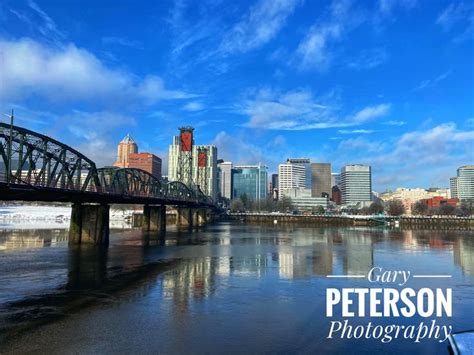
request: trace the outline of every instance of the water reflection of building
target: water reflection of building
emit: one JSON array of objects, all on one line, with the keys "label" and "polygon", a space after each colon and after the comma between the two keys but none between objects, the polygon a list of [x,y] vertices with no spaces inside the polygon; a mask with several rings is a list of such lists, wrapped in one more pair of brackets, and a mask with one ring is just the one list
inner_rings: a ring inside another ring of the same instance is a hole
[{"label": "water reflection of building", "polygon": [[67,242],[68,238],[67,230],[63,229],[49,230],[13,230],[10,229],[6,230],[0,230],[0,250],[27,248],[33,248],[53,246]]},{"label": "water reflection of building", "polygon": [[474,242],[472,239],[464,238],[458,238],[453,246],[454,264],[461,266],[463,273],[467,275],[474,275]]},{"label": "water reflection of building", "polygon": [[317,239],[313,245],[312,257],[313,269],[313,274],[316,275],[323,275],[321,276],[330,275],[333,273],[333,247],[332,238],[329,236],[323,236]]},{"label": "water reflection of building", "polygon": [[206,257],[194,261],[184,262],[180,264],[177,268],[165,274],[163,281],[163,288],[165,297],[172,299],[175,304],[183,310],[187,310],[188,304],[191,299],[199,299],[206,298],[214,291],[214,279],[216,272],[216,258]]},{"label": "water reflection of building", "polygon": [[343,268],[344,274],[352,275],[361,274],[367,274],[369,270],[373,267],[373,243],[371,235],[355,234],[351,233],[343,237],[345,249],[345,254],[343,260]]}]

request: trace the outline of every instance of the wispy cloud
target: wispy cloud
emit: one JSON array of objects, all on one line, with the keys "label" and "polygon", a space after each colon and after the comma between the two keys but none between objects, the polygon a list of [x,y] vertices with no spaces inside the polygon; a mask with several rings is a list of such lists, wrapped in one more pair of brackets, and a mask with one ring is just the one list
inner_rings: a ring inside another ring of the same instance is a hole
[{"label": "wispy cloud", "polygon": [[129,39],[125,37],[116,37],[110,36],[112,37],[102,37],[102,43],[108,45],[117,45],[139,49],[144,49],[143,45],[140,41],[134,40]]},{"label": "wispy cloud", "polygon": [[307,34],[299,44],[296,50],[296,54],[293,60],[300,69],[310,69],[325,70],[329,65],[332,54],[331,45],[341,40],[347,32],[351,31],[363,22],[363,19],[356,10],[352,8],[351,1],[333,1],[329,10],[329,14],[326,15],[310,28]]},{"label": "wispy cloud", "polygon": [[345,129],[341,130],[338,130],[338,133],[343,134],[370,134],[375,132],[375,130],[360,129],[356,129],[350,130]]},{"label": "wispy cloud", "polygon": [[472,3],[467,5],[465,2],[454,2],[449,5],[441,12],[436,21],[436,24],[442,27],[442,29],[446,32],[456,29],[458,30],[458,34],[452,39],[456,42],[460,42],[467,39],[472,39],[474,35],[474,15]]},{"label": "wispy cloud", "polygon": [[131,73],[121,70],[109,68],[95,56],[87,50],[79,48],[72,44],[59,49],[46,46],[35,41],[27,39],[16,41],[10,41],[0,40],[0,51],[3,55],[0,65],[0,72],[2,72],[2,81],[9,84],[0,86],[0,98],[6,100],[18,98],[41,97],[57,102],[66,101],[111,101],[120,99],[126,102],[135,102],[152,104],[161,100],[194,98],[198,95],[179,90],[171,90],[166,87],[162,79],[156,76],[148,76],[141,80]]},{"label": "wispy cloud", "polygon": [[413,89],[414,91],[418,91],[434,86],[438,83],[444,80],[451,74],[452,70],[449,70],[439,75],[433,79],[428,79],[424,80]]},{"label": "wispy cloud", "polygon": [[38,6],[33,0],[28,1],[28,6],[38,15],[41,20],[40,22],[36,22],[37,27],[40,32],[46,37],[50,37],[55,40],[63,40],[66,38],[66,34],[63,31],[59,30],[55,22],[43,9]]},{"label": "wispy cloud", "polygon": [[245,52],[259,47],[265,44],[274,38],[280,30],[285,24],[287,19],[294,11],[296,7],[302,1],[298,0],[259,0],[256,4],[250,8],[249,12],[225,35],[220,47],[220,52],[227,53]]},{"label": "wispy cloud", "polygon": [[375,48],[361,51],[358,55],[348,62],[348,66],[357,70],[368,70],[379,66],[385,62],[388,58],[388,54],[385,48]]},{"label": "wispy cloud", "polygon": [[372,142],[360,137],[356,137],[358,138],[353,138],[341,141],[338,146],[338,149],[344,151],[350,151],[359,150],[371,153],[381,152],[386,148],[386,144],[382,142]]},{"label": "wispy cloud", "polygon": [[238,112],[249,117],[249,119],[245,124],[246,127],[278,130],[294,130],[317,129],[336,127],[347,127],[360,125],[373,119],[384,116],[390,111],[390,104],[381,104],[373,106],[368,106],[352,114],[342,118],[335,115],[332,107],[314,98],[311,92],[307,90],[300,90],[281,93],[278,93],[268,89],[264,89],[257,92],[254,98],[245,100],[238,108]]},{"label": "wispy cloud", "polygon": [[378,3],[378,9],[380,13],[384,16],[391,16],[396,8],[398,7],[407,10],[413,9],[417,4],[419,2],[416,0],[379,0]]}]

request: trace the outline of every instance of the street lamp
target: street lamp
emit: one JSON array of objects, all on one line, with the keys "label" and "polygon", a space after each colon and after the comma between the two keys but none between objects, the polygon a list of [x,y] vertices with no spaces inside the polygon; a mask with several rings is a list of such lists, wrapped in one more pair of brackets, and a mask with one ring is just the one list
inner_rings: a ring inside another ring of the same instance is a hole
[{"label": "street lamp", "polygon": [[10,116],[4,113],[0,113],[3,115],[10,118],[10,133],[8,145],[7,158],[6,166],[7,170],[7,183],[8,187],[10,185],[11,175],[11,169],[12,149],[12,141],[13,131],[14,113],[13,108]]}]

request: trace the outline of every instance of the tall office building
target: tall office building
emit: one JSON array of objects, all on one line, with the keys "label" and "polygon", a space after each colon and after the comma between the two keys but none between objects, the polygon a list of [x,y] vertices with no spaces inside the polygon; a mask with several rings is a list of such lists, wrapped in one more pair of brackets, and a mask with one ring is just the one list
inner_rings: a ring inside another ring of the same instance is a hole
[{"label": "tall office building", "polygon": [[232,199],[232,162],[227,162],[223,161],[218,164],[218,176],[219,184],[218,189],[221,197],[229,199]]},{"label": "tall office building", "polygon": [[287,160],[287,164],[289,164],[300,165],[305,167],[305,188],[310,189],[311,189],[312,174],[311,163],[309,158],[288,158]]},{"label": "tall office building", "polygon": [[370,204],[372,198],[371,167],[366,165],[346,165],[341,170],[341,180],[340,184],[342,204],[346,205],[357,206],[355,205],[364,206]]},{"label": "tall office building", "polygon": [[474,201],[474,165],[468,165],[466,166],[462,166],[457,169],[457,176],[450,178],[451,197],[456,198],[462,201],[468,201],[466,200]]},{"label": "tall office building", "polygon": [[[307,176],[309,170],[309,176],[311,176],[311,168],[309,163],[309,159],[288,159],[286,164],[279,164],[278,171],[278,193],[279,197],[283,196],[288,193],[289,189],[299,188],[300,189],[308,188],[308,180],[310,185],[311,178]],[[292,162],[297,161],[296,164]]]},{"label": "tall office building", "polygon": [[268,177],[267,166],[260,164],[256,165],[249,165],[235,166],[232,170],[232,196],[234,199],[240,197],[245,194],[247,198],[254,201],[257,200],[264,200],[267,196],[267,189]]},{"label": "tall office building", "polygon": [[117,161],[113,165],[116,167],[125,168],[129,167],[129,158],[130,154],[138,153],[138,146],[129,134],[127,134],[118,145],[117,152]]},{"label": "tall office building", "polygon": [[[216,199],[218,190],[217,181],[217,148],[213,145],[196,145],[192,144],[192,158],[191,173],[192,185],[199,185],[204,194]],[[176,135],[173,139],[173,144],[169,145],[168,178],[169,181],[179,181],[178,176],[178,169],[180,150],[180,137]]]},{"label": "tall office building", "polygon": [[162,159],[155,155],[150,153],[143,152],[141,153],[131,153],[128,158],[128,168],[136,168],[144,170],[148,172],[155,177],[159,179],[162,177]]},{"label": "tall office building", "polygon": [[311,184],[311,193],[312,197],[320,197],[326,194],[329,198],[332,194],[331,175],[331,163],[312,163],[311,166],[312,175]]}]

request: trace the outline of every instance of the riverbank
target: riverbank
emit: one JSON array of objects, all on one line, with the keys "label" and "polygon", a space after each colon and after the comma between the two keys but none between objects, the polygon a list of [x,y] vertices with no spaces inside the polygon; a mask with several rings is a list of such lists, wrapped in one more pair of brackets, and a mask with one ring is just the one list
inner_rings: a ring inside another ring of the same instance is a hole
[{"label": "riverbank", "polygon": [[235,213],[227,215],[227,220],[252,224],[295,224],[305,226],[335,226],[339,227],[360,226],[381,226],[422,229],[461,229],[474,230],[474,217],[438,216],[400,216],[396,217],[390,216],[369,216],[347,215],[304,215],[282,214],[272,213],[268,214],[258,213]]}]

